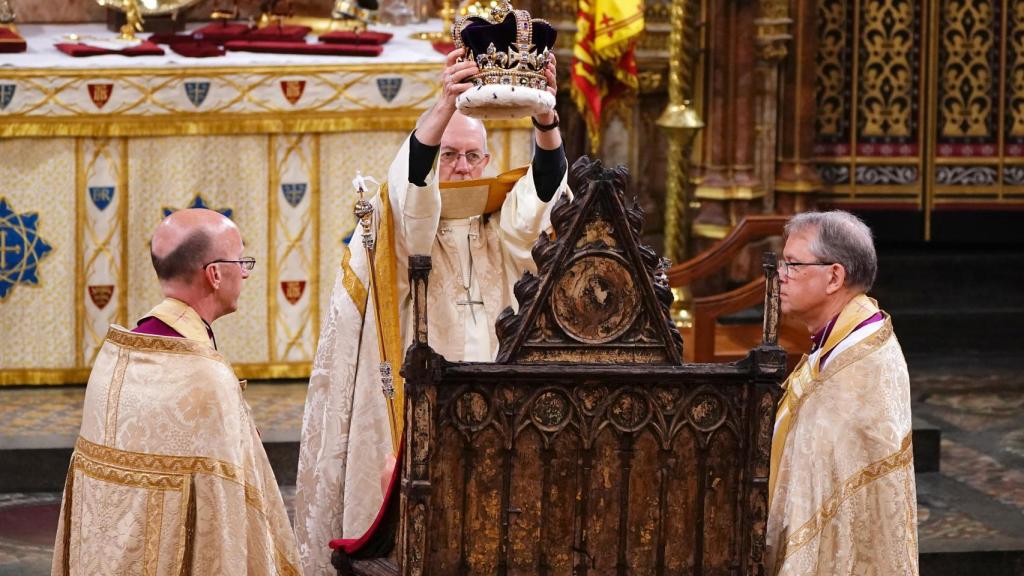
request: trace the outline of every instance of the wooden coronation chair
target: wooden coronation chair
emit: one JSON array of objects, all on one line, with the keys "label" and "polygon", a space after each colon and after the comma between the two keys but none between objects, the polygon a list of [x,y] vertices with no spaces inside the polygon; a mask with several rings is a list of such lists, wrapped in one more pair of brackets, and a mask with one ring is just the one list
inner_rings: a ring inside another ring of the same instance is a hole
[{"label": "wooden coronation chair", "polygon": [[430,267],[429,256],[411,256],[409,266],[414,302],[414,338],[402,371],[406,379],[404,447],[400,459],[400,488],[389,503],[397,522],[382,522],[377,542],[395,541],[390,553],[370,544],[362,549],[335,550],[334,562],[340,573],[377,575],[636,574],[676,573],[741,576],[763,574],[769,462],[775,408],[785,373],[785,353],[778,345],[778,282],[773,255],[766,260],[766,317],[760,341],[739,362],[689,365],[682,361],[682,340],[668,312],[672,297],[663,260],[639,241],[644,216],[638,207],[627,208],[623,199],[629,176],[623,168],[608,170],[584,157],[572,166],[574,201],[559,200],[551,215],[555,238],[543,234],[532,251],[539,274],[527,274],[514,286],[519,312],[507,309],[498,320],[499,353],[494,363],[453,363],[434,353],[427,341],[426,289]]}]

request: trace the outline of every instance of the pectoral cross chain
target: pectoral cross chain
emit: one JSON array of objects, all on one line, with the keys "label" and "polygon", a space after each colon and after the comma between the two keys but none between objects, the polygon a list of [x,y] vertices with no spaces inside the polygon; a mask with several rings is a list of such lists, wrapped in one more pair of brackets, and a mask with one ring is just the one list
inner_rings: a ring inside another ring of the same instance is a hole
[{"label": "pectoral cross chain", "polygon": [[456,305],[463,306],[469,306],[469,307],[473,321],[476,323],[475,310],[474,306],[477,305],[483,306],[484,302],[479,300],[473,300],[471,294],[469,286],[464,286],[465,294],[465,299],[461,301],[456,301]]}]

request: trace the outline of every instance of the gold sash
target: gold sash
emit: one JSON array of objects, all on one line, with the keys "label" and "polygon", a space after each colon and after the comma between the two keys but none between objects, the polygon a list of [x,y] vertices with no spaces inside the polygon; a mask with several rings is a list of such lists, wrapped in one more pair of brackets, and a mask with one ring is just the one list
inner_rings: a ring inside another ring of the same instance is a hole
[{"label": "gold sash", "polygon": [[[380,212],[377,223],[374,264],[378,277],[372,280],[377,284],[379,301],[374,303],[380,319],[377,329],[383,344],[383,350],[392,366],[393,387],[395,391],[394,404],[396,420],[392,430],[394,445],[398,446],[402,437],[404,420],[404,379],[400,373],[404,358],[399,315],[400,303],[397,278],[397,263],[395,252],[394,222],[388,192],[388,187],[386,183],[379,190],[379,206]],[[357,244],[359,250],[363,250],[361,236],[357,231],[353,236],[343,255],[342,267],[344,271],[342,283],[366,323],[365,317],[370,286],[365,285],[351,266],[351,251],[353,243]],[[380,383],[379,377],[375,380]]]},{"label": "gold sash", "polygon": [[861,294],[852,299],[840,313],[832,330],[813,363],[808,361],[806,353],[783,385],[785,391],[777,411],[771,453],[769,483],[769,507],[774,495],[778,469],[782,459],[787,436],[796,417],[797,411],[812,383],[819,377],[822,361],[863,322],[879,312],[877,302],[868,296]]},{"label": "gold sash", "polygon": [[145,317],[154,317],[160,320],[187,339],[205,344],[214,347],[205,323],[196,311],[187,304],[179,300],[168,297],[147,313]]}]

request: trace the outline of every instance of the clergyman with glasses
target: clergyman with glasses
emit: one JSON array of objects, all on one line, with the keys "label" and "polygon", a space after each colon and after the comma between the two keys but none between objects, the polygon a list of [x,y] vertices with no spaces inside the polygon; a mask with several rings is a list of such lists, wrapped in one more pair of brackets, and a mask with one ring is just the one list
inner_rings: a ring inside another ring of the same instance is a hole
[{"label": "clergyman with glasses", "polygon": [[767,535],[767,558],[771,575],[852,574],[918,575],[917,515],[908,370],[889,315],[880,309],[876,301],[866,295],[874,283],[878,264],[871,231],[861,220],[845,211],[799,213],[788,222],[783,257],[779,264],[782,313],[806,325],[813,345],[787,380],[776,418],[771,457]]},{"label": "clergyman with glasses", "polygon": [[210,209],[188,209],[172,213],[155,230],[151,244],[152,261],[165,299],[145,315],[132,332],[112,325],[95,360],[86,391],[81,429],[68,471],[53,558],[52,574],[121,574],[160,570],[198,574],[265,574],[298,573],[298,551],[282,497],[238,380],[228,360],[218,351],[210,323],[236,310],[240,292],[256,261],[245,256],[241,235],[233,221]]},{"label": "clergyman with glasses", "polygon": [[[411,339],[411,298],[406,264],[410,255],[431,255],[432,264],[427,295],[429,341],[432,348],[451,361],[492,361],[499,347],[494,328],[497,317],[506,306],[518,306],[513,294],[514,283],[527,271],[537,272],[530,252],[541,232],[549,227],[549,211],[558,195],[567,193],[567,164],[555,111],[533,118],[533,156],[529,167],[487,179],[491,161],[484,124],[456,112],[456,97],[472,87],[469,78],[480,71],[473,60],[463,61],[464,48],[450,52],[440,76],[441,93],[400,148],[390,168],[384,192],[378,198],[378,210],[390,210],[396,266],[395,277],[403,354]],[[360,539],[371,526],[383,504],[386,490],[379,478],[394,466],[394,449],[389,417],[375,370],[364,366],[362,357],[377,344],[365,338],[364,317],[353,306],[333,306],[320,340],[307,397],[297,479],[295,523],[305,574],[333,574],[326,542],[337,537]],[[549,92],[555,95],[555,63],[551,60],[545,72]],[[366,259],[351,249],[349,266],[358,272]],[[336,282],[334,302],[345,291],[344,269]],[[389,248],[378,231],[377,270],[381,270],[380,251]],[[396,373],[402,362],[401,357],[392,359]],[[508,183],[496,199],[493,191]]]}]

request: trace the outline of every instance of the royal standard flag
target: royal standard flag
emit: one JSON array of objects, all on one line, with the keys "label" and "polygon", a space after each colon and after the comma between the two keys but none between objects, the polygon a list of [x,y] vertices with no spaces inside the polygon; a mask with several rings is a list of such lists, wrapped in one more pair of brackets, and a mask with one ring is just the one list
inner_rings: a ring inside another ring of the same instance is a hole
[{"label": "royal standard flag", "polygon": [[600,142],[601,111],[617,99],[634,95],[638,89],[637,71],[634,53],[635,42],[644,29],[643,0],[579,0],[573,62],[571,69],[573,98],[585,118],[592,150],[597,150]]}]

